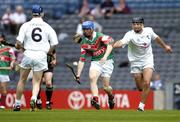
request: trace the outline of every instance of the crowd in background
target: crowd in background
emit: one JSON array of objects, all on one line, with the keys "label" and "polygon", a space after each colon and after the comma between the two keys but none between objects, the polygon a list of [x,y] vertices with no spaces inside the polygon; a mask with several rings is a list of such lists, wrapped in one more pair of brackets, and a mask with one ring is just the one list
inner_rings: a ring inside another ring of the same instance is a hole
[{"label": "crowd in background", "polygon": [[15,11],[12,11],[11,8],[7,8],[5,12],[2,17],[1,22],[1,23],[5,30],[11,32],[11,34],[16,35],[17,35],[19,29],[22,24],[26,22],[27,18],[25,12],[24,14],[24,10],[22,6],[18,5],[18,7],[17,5]]},{"label": "crowd in background", "polygon": [[83,0],[82,5],[80,7],[79,11],[78,16],[81,17],[88,15],[93,15],[93,16],[98,18],[99,17],[104,17],[105,19],[109,19],[114,14],[120,13],[124,14],[128,14],[132,12],[131,11],[127,4],[125,0],[119,0],[119,4],[116,5],[112,0],[105,0],[101,3],[95,5],[97,6],[91,8],[89,3],[88,0]]}]

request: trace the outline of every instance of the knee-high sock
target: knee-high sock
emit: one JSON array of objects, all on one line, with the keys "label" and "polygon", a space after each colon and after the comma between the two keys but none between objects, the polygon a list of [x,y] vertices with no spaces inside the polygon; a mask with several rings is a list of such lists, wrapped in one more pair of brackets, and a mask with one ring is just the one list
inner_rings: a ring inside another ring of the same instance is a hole
[{"label": "knee-high sock", "polygon": [[53,87],[46,87],[46,101],[51,101],[52,96],[53,92]]},{"label": "knee-high sock", "polygon": [[2,94],[1,97],[1,105],[4,106],[5,106],[6,96],[6,94]]}]

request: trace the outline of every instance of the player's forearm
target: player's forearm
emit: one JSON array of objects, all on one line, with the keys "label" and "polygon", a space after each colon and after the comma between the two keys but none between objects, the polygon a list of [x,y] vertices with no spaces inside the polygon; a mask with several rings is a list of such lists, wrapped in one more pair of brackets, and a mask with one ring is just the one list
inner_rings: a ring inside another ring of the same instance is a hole
[{"label": "player's forearm", "polygon": [[84,62],[80,61],[79,62],[77,68],[77,77],[81,77],[80,76],[84,66]]},{"label": "player's forearm", "polygon": [[113,47],[112,45],[108,45],[105,53],[103,57],[106,58],[109,56],[112,51]]},{"label": "player's forearm", "polygon": [[165,49],[166,45],[164,41],[159,37],[158,36],[155,40],[161,47]]},{"label": "player's forearm", "polygon": [[119,41],[117,41],[113,44],[113,48],[118,48],[123,46],[122,42],[121,41],[120,39]]},{"label": "player's forearm", "polygon": [[53,54],[54,49],[55,51],[56,45],[52,45],[54,46],[51,46],[48,52],[48,54]]},{"label": "player's forearm", "polygon": [[53,56],[53,60],[54,60],[58,59],[56,57],[56,53],[54,53]]}]

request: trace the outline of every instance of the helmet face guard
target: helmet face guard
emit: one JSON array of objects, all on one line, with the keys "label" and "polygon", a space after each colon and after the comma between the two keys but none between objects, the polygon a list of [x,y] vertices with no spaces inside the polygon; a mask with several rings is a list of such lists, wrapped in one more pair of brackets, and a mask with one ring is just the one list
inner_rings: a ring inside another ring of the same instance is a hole
[{"label": "helmet face guard", "polygon": [[135,33],[140,33],[141,32],[144,25],[143,25],[144,23],[144,19],[141,17],[134,17],[132,20],[132,27]]},{"label": "helmet face guard", "polygon": [[[86,21],[82,23],[83,35],[88,38],[91,36],[94,29],[94,23],[91,21]],[[86,30],[90,31],[88,34],[86,31]],[[89,35],[89,33],[90,33],[90,34]]]}]

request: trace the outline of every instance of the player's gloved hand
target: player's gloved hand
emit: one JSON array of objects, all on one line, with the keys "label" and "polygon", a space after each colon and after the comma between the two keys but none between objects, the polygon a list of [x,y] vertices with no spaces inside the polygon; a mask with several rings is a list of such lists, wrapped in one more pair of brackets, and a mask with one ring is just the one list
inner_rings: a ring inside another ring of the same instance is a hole
[{"label": "player's gloved hand", "polygon": [[81,43],[82,40],[82,36],[79,34],[75,34],[73,37],[73,41],[76,43]]},{"label": "player's gloved hand", "polygon": [[14,68],[15,71],[20,71],[20,67],[19,64],[16,64]]}]

